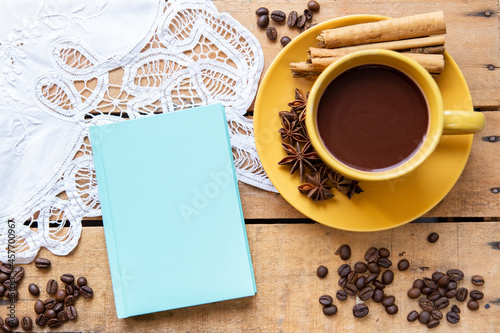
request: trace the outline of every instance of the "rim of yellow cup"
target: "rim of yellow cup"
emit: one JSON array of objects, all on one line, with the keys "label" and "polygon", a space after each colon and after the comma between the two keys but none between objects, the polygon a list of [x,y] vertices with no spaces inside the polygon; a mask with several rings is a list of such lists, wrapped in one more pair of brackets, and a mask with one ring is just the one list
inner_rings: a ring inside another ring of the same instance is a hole
[{"label": "rim of yellow cup", "polygon": [[[415,61],[400,53],[388,50],[377,49],[358,51],[344,56],[327,67],[316,79],[309,94],[306,115],[306,128],[313,147],[324,163],[335,171],[347,177],[361,181],[381,181],[400,177],[411,172],[425,161],[435,149],[439,141],[443,131],[444,113],[443,100],[437,84],[428,71]],[[360,170],[345,164],[334,156],[325,145],[318,132],[317,117],[317,107],[323,92],[331,81],[345,71],[363,65],[384,65],[398,70],[411,78],[422,91],[428,106],[428,128],[421,144],[411,155],[401,162],[388,168],[370,171]]]}]

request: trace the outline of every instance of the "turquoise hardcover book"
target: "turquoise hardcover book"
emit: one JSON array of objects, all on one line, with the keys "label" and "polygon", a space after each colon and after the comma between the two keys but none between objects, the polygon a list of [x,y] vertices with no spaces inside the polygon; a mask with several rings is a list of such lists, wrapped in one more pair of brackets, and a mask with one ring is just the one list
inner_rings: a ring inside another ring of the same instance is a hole
[{"label": "turquoise hardcover book", "polygon": [[256,287],[240,200],[224,108],[220,103],[206,106],[107,125],[90,127],[90,138],[93,152],[115,303],[118,318],[255,295]]}]

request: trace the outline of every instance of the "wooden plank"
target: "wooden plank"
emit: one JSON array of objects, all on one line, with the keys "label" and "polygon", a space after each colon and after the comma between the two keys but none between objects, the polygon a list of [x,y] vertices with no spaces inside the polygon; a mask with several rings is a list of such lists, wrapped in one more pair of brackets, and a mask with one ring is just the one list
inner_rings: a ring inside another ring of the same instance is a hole
[{"label": "wooden plank", "polygon": [[[458,304],[462,310],[460,323],[454,326],[443,320],[436,331],[494,332],[500,326],[500,269],[497,263],[500,249],[493,249],[489,242],[500,242],[500,222],[411,224],[392,230],[373,233],[355,233],[336,230],[317,224],[277,225],[246,225],[257,284],[257,295],[252,297],[162,312],[118,320],[115,312],[103,227],[84,227],[78,247],[67,257],[57,257],[43,248],[38,255],[52,260],[52,268],[48,271],[36,269],[33,264],[25,266],[26,274],[19,287],[21,300],[16,304],[16,314],[20,317],[28,314],[34,316],[33,305],[36,298],[28,294],[27,287],[31,281],[43,287],[50,278],[56,279],[64,273],[71,273],[76,276],[85,275],[94,291],[94,299],[77,299],[78,319],[52,331],[139,332],[257,332],[303,332],[318,331],[339,332],[348,330],[370,332],[422,331],[424,327],[418,323],[408,323],[405,318],[411,310],[418,309],[417,302],[407,298],[406,293],[414,279],[429,276],[435,270],[445,271],[451,268],[457,268],[464,271],[466,278],[460,283],[470,290],[478,289],[484,292],[486,298],[480,302],[481,308],[475,312],[466,309],[465,303]],[[351,298],[344,302],[334,301],[339,309],[338,315],[331,317],[324,316],[317,298],[324,294],[334,295],[338,289],[336,269],[343,263],[353,264],[364,256],[364,252],[371,246],[388,248],[392,254],[390,258],[395,266],[401,258],[408,258],[412,267],[406,272],[395,271],[395,282],[385,289],[387,293],[396,296],[399,313],[393,316],[387,315],[380,304],[369,301],[370,314],[363,319],[356,319],[351,315],[355,300]],[[343,262],[334,253],[338,246],[347,242],[353,249],[350,261]],[[470,279],[473,274],[482,275],[486,281],[485,286],[473,288]],[[326,265],[331,271],[325,279],[320,279],[314,274],[319,265]],[[430,231],[439,233],[441,239],[432,245],[425,240]],[[47,297],[44,286],[40,298]],[[7,304],[7,300],[1,300],[0,304]],[[139,264],[137,269],[147,269]],[[163,255],[159,254],[159,265]]]},{"label": "wooden plank", "polygon": [[[453,0],[434,2],[422,0],[401,3],[397,0],[387,0],[359,1],[349,0],[340,2],[323,1],[319,12],[314,14],[313,20],[320,23],[330,19],[346,15],[361,14],[371,14],[398,17],[440,10],[444,10],[447,26],[446,47],[461,68],[468,83],[471,91],[474,106],[484,108],[497,108],[500,104],[500,68],[500,47],[498,9],[498,0],[486,0],[461,2]],[[294,9],[300,13],[306,8],[306,1],[261,1],[218,0],[214,2],[220,11],[227,11],[253,33],[261,43],[265,57],[266,70],[282,48],[279,42],[279,38],[284,35],[294,38],[299,33],[298,29],[289,28],[286,24],[271,23],[278,30],[278,39],[274,42],[268,40],[263,29],[257,28],[255,10],[263,5],[271,10],[281,10],[287,14]],[[298,60],[306,60],[306,53],[304,57]],[[493,65],[490,70],[487,65]]]}]

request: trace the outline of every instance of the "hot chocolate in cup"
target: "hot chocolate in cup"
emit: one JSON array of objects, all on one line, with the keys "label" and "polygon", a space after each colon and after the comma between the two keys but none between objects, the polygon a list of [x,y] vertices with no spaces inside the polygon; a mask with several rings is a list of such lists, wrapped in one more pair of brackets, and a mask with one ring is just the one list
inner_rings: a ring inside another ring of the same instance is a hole
[{"label": "hot chocolate in cup", "polygon": [[442,135],[472,134],[481,131],[484,127],[485,118],[483,114],[469,111],[451,110],[444,110],[442,97],[439,88],[432,77],[420,64],[398,52],[386,50],[367,50],[353,53],[343,57],[325,69],[315,82],[309,95],[307,107],[306,126],[312,144],[321,159],[331,168],[347,177],[362,181],[377,181],[390,179],[402,176],[412,171],[420,165],[432,154]]}]

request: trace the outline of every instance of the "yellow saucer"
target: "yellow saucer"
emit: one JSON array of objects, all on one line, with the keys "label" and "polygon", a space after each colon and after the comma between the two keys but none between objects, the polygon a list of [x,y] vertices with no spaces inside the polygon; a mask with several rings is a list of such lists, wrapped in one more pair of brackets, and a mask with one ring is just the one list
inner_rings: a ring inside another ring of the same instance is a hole
[{"label": "yellow saucer", "polygon": [[[316,37],[322,30],[332,28],[387,19],[387,17],[367,15],[357,15],[334,19],[315,26],[300,35],[285,47],[270,66],[259,88],[254,109],[254,132],[258,153],[264,168],[273,184],[284,198],[304,215],[322,224],[341,229],[355,231],[374,231],[388,229],[407,223],[423,215],[441,201],[456,183],[468,159],[472,143],[472,135],[443,136],[434,153],[419,167],[413,172],[405,176],[391,180],[378,182],[360,182],[363,193],[355,195],[350,201],[346,196],[335,190],[333,199],[315,203],[296,189],[301,183],[297,172],[290,176],[290,166],[281,166],[277,164],[286,154],[281,145],[281,139],[278,131],[281,126],[278,111],[289,110],[287,103],[293,100],[295,87],[306,92],[310,90],[313,84],[312,80],[293,78],[289,68],[291,62],[305,61],[307,57],[306,52],[308,48],[316,45]],[[463,75],[455,62],[449,54],[445,52],[445,70],[436,80],[443,96],[445,109],[473,111],[471,96]]]}]

